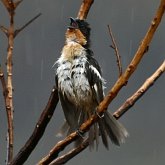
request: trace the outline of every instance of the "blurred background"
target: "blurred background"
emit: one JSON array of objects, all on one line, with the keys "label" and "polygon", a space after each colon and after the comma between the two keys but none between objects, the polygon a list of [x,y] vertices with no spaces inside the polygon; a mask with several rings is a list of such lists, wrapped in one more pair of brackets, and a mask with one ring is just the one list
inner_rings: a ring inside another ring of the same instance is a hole
[{"label": "blurred background", "polygon": [[[82,0],[71,0],[67,1],[63,0],[24,0],[16,11],[15,24],[17,28],[21,26],[41,11],[42,15],[16,37],[15,42],[13,58],[14,64],[14,75],[13,79],[14,91],[14,127],[15,135],[14,152],[16,154],[30,136],[39,117],[47,102],[52,88],[54,84],[55,68],[51,68],[60,55],[61,50],[64,44],[64,36],[69,20],[69,16],[76,17]],[[165,90],[164,86],[165,82],[165,78],[163,74],[154,85],[120,120],[129,132],[130,136],[125,143],[121,147],[111,146],[108,152],[100,142],[98,151],[91,152],[87,149],[67,163],[69,165],[80,165],[89,164],[98,165],[102,164],[125,165],[163,165],[165,161],[165,125],[164,121],[165,111]],[[122,1],[118,0],[105,0],[99,1],[95,0],[87,19],[91,26],[92,30],[91,38],[92,42],[92,49],[95,53],[95,57],[99,62],[102,67],[103,75],[107,82],[105,94],[111,88],[118,78],[118,70],[114,51],[110,48],[111,42],[108,31],[107,25],[110,25],[116,40],[122,59],[123,71],[131,60],[148,28],[159,4],[160,0],[126,0]],[[118,96],[109,107],[109,111],[113,112],[130,96],[140,87],[143,83],[160,65],[164,61],[165,45],[165,20],[163,19],[153,39],[148,52],[145,55],[138,68],[129,81],[126,87],[123,88]],[[50,123],[47,128],[43,137],[25,165],[35,165],[60,139],[55,136],[63,121],[64,116],[59,103],[58,106]],[[6,141],[7,125],[1,85],[0,87],[0,164],[5,164],[6,152]],[[0,63],[5,71],[7,41],[6,36],[0,31]],[[0,25],[9,26],[8,14],[0,2]]]}]

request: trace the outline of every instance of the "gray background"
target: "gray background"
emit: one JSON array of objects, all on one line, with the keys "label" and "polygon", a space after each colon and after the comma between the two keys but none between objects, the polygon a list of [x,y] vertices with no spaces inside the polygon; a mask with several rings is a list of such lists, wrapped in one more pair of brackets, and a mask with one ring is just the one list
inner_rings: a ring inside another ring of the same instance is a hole
[{"label": "gray background", "polygon": [[[82,0],[46,0],[24,0],[22,4],[17,8],[15,24],[18,28],[41,11],[43,15],[40,18],[23,31],[15,40],[14,54],[13,58],[14,62],[14,99],[15,153],[19,150],[30,136],[36,122],[46,104],[52,88],[54,84],[54,70],[52,66],[59,56],[64,43],[64,33],[69,22],[68,17],[76,17]],[[98,153],[95,151],[91,152],[87,149],[69,162],[68,165],[80,165],[89,164],[98,165],[102,164],[125,165],[163,165],[165,161],[165,127],[164,120],[165,112],[164,87],[165,79],[163,75],[134,107],[120,119],[130,133],[130,136],[125,143],[120,148],[113,145],[111,145],[109,152],[100,144]],[[104,0],[100,1],[96,0],[90,11],[87,21],[91,24],[92,32],[91,38],[92,42],[92,48],[95,53],[96,58],[102,67],[104,77],[107,81],[107,87],[106,92],[113,86],[118,76],[118,69],[116,63],[116,58],[113,51],[109,46],[111,42],[108,32],[107,24],[111,25],[113,33],[117,42],[122,58],[123,70],[127,66],[135,53],[141,40],[149,27],[152,18],[159,4],[159,0]],[[109,107],[112,112],[116,110],[126,98],[136,91],[145,80],[148,77],[153,73],[164,60],[165,46],[165,36],[164,32],[165,26],[165,20],[163,20],[155,35],[150,47],[149,51],[144,57],[137,70],[130,80],[126,87],[123,88],[118,96]],[[54,115],[42,139],[31,156],[25,164],[28,165],[33,165],[44,156],[59,139],[55,136],[59,128],[63,121],[63,114],[59,104]],[[6,146],[6,117],[2,94],[2,89],[0,84],[0,164],[5,164]],[[6,51],[6,37],[0,32],[0,63],[5,71]],[[8,26],[7,13],[1,3],[0,6],[0,24]]]}]

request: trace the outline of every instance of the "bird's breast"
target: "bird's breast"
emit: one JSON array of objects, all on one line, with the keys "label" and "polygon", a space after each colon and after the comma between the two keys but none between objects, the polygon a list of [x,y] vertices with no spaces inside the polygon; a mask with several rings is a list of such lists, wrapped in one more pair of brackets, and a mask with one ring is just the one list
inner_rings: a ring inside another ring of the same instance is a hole
[{"label": "bird's breast", "polygon": [[86,53],[84,50],[81,55],[74,52],[72,52],[72,58],[67,59],[65,55],[62,55],[59,59],[57,63],[58,63],[57,74],[58,82],[58,86],[62,93],[66,95],[69,100],[73,103],[79,106],[80,105],[87,104],[91,102],[92,98],[92,93],[90,85],[88,79],[86,75],[86,64],[87,62]]}]

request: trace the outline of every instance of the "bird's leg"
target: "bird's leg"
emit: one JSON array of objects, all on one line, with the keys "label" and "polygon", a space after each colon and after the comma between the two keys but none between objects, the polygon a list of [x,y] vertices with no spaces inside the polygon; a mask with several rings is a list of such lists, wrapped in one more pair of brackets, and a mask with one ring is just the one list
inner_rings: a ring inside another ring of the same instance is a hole
[{"label": "bird's leg", "polygon": [[83,139],[85,138],[84,133],[83,131],[78,128],[76,132],[78,135],[79,136]]},{"label": "bird's leg", "polygon": [[104,117],[104,113],[100,115],[97,110],[97,108],[95,112],[96,114],[100,119]]}]

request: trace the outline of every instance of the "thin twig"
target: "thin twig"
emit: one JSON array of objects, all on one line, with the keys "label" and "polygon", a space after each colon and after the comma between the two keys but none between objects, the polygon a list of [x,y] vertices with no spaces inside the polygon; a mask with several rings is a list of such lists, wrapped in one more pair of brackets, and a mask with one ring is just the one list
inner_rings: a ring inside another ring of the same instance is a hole
[{"label": "thin twig", "polygon": [[[105,111],[107,110],[108,106],[117,95],[121,88],[125,85],[132,74],[136,69],[150,43],[157,28],[161,21],[162,17],[164,13],[165,7],[165,0],[161,0],[161,2],[159,8],[158,8],[155,16],[149,29],[141,43],[133,59],[129,65],[128,66],[126,70],[122,75],[117,81],[108,94],[104,99],[99,105],[97,109],[97,115],[92,115],[92,117],[90,118],[84,123],[80,126],[79,130],[84,133],[89,130],[90,126],[95,122],[99,120],[99,119],[98,115],[102,116]],[[57,158],[60,152],[65,149],[65,147],[77,139],[80,136],[76,133],[78,132],[73,132],[63,140],[57,143],[51,150],[48,155],[43,158],[38,164],[39,165],[48,164],[54,160],[56,158]]]},{"label": "thin twig", "polygon": [[[131,97],[124,102],[118,110],[117,109],[113,115],[116,119],[118,119],[126,112],[137,102],[139,98],[143,96],[154,83],[165,71],[165,60],[161,65],[144,83]],[[89,142],[87,138],[81,145],[76,148],[73,149],[67,153],[59,157],[49,164],[51,165],[55,165],[62,164],[66,163],[71,159],[84,150],[89,146]]]},{"label": "thin twig", "polygon": [[119,51],[115,40],[111,29],[110,25],[108,25],[108,29],[109,33],[110,36],[112,41],[112,45],[110,46],[113,50],[114,49],[116,57],[117,57],[117,63],[119,71],[119,78],[122,74],[122,70],[121,57],[119,53]]},{"label": "thin twig", "polygon": [[15,37],[29,25],[34,21],[40,16],[43,14],[40,13],[38,14],[24,25],[19,29],[15,30],[14,34],[14,38]]},{"label": "thin twig", "polygon": [[81,20],[86,19],[89,11],[91,7],[94,2],[94,0],[83,0],[83,1],[81,5],[79,11],[77,19],[78,18]]},{"label": "thin twig", "polygon": [[85,149],[86,149],[89,144],[89,139],[88,138],[84,140],[82,144],[77,147],[73,149],[67,153],[59,157],[50,163],[49,165],[56,165],[63,164],[67,163],[67,162],[78,154]]},{"label": "thin twig", "polygon": [[0,28],[3,33],[8,37],[8,29],[5,27],[1,25]]},{"label": "thin twig", "polygon": [[47,126],[49,122],[52,117],[59,99],[58,96],[58,90],[55,86],[52,90],[52,91],[47,104],[40,117],[38,121],[32,134],[25,144],[20,150],[16,156],[14,158],[10,164],[11,165],[22,165],[28,158],[36,146],[43,135]]},{"label": "thin twig", "polygon": [[136,100],[137,102],[139,98],[140,99],[154,83],[164,72],[165,70],[165,60],[161,65],[155,72],[154,74],[147,79],[144,83],[131,97],[126,100],[114,114],[114,117],[117,119],[122,116],[126,111],[127,113],[127,110],[131,108],[136,102]]}]

